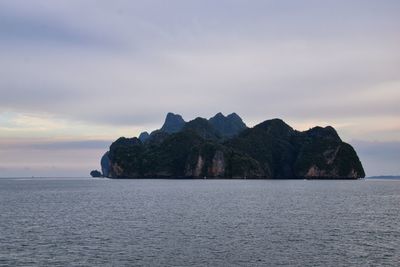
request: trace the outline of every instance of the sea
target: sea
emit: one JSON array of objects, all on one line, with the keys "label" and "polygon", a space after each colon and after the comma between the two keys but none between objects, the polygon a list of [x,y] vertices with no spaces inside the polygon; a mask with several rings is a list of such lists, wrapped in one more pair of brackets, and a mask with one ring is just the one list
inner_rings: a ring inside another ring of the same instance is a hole
[{"label": "sea", "polygon": [[164,180],[151,179],[122,180],[83,178],[9,178],[0,180],[0,266],[400,266],[400,180],[369,179],[357,180],[181,180],[176,179]]}]

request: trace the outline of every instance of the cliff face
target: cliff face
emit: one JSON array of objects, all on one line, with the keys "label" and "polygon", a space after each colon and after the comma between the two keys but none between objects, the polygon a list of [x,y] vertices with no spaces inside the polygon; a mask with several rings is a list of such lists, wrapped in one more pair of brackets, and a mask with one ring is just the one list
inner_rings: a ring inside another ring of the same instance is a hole
[{"label": "cliff face", "polygon": [[245,128],[231,138],[222,137],[220,133],[209,120],[198,118],[185,124],[180,131],[170,134],[160,130],[153,134],[147,141],[143,142],[136,138],[120,138],[111,145],[108,157],[110,165],[108,176],[118,178],[166,177],[219,178],[268,178],[272,179],[303,178],[344,178],[353,179],[360,178],[365,176],[363,168],[354,149],[348,144],[344,143],[332,127],[316,127],[304,132],[296,131],[280,119],[269,120],[259,124],[252,128]]},{"label": "cliff face", "polygon": [[350,145],[342,141],[334,128],[328,126],[324,128],[316,127],[302,133],[297,134],[295,137],[297,148],[297,157],[294,166],[295,174],[298,176],[308,178],[355,178],[364,177],[365,175],[363,168],[355,151]]},{"label": "cliff face", "polygon": [[108,177],[110,172],[110,165],[109,152],[107,152],[102,156],[101,160],[101,164],[102,174],[104,177]]},{"label": "cliff face", "polygon": [[236,149],[244,152],[260,162],[266,177],[273,178],[360,178],[365,176],[363,168],[356,153],[352,147],[341,140],[334,128],[328,126],[324,128],[316,127],[304,132],[298,132],[282,121],[278,119],[266,121],[245,132],[238,137],[228,141],[230,146]]},{"label": "cliff face", "polygon": [[[354,149],[349,144],[343,143],[336,143],[322,150],[312,152],[312,155],[308,150],[308,154],[300,154],[297,159],[296,163],[296,175],[301,177],[310,178],[356,178],[365,177],[365,173]],[[311,148],[305,148],[306,150]]]}]

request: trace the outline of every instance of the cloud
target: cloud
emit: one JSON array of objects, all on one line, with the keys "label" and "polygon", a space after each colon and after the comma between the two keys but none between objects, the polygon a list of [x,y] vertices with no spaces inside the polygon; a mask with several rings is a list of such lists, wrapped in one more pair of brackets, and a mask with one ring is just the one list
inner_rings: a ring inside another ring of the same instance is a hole
[{"label": "cloud", "polygon": [[[345,140],[359,139],[389,141],[399,141],[399,118],[400,80],[400,38],[398,33],[400,2],[389,0],[378,2],[370,0],[334,1],[245,1],[241,0],[203,1],[104,1],[100,0],[38,1],[8,0],[0,2],[0,137],[32,137],[110,140],[121,135],[132,136],[142,131],[158,128],[167,112],[181,113],[185,118],[209,117],[220,111],[225,113],[238,112],[250,126],[272,117],[280,117],[294,125],[305,127],[321,124],[336,126]],[[11,114],[12,118],[4,119],[4,114]]]},{"label": "cloud", "polygon": [[114,140],[74,140],[70,141],[62,140],[57,141],[47,140],[47,141],[27,139],[16,140],[12,143],[9,142],[5,143],[0,143],[0,149],[5,150],[23,150],[21,151],[28,150],[63,150],[61,151],[70,150],[85,150],[98,149],[96,150],[103,149],[105,152]]},{"label": "cloud", "polygon": [[100,140],[108,139],[109,140],[115,139],[121,136],[125,136],[129,137],[138,135],[144,127],[143,125],[139,125],[112,127],[109,125],[89,123],[81,120],[71,120],[52,115],[45,114],[5,112],[6,113],[0,113],[0,139],[14,144],[18,144],[20,139],[31,140],[29,141],[35,142],[40,139],[69,140],[83,139]]},{"label": "cloud", "polygon": [[[46,52],[33,61],[37,64],[24,64],[10,60],[4,59],[8,63],[7,76],[0,83],[2,88],[8,88],[0,101],[3,108],[31,111],[41,111],[101,123],[113,124],[154,122],[169,111],[194,114],[201,114],[206,110],[219,111],[216,109],[236,110],[240,113],[249,116],[275,111],[281,114],[296,117],[319,116],[329,117],[355,115],[361,116],[373,113],[396,115],[400,113],[394,100],[399,97],[398,84],[394,70],[399,68],[399,64],[393,61],[392,49],[377,58],[364,59],[375,52],[375,48],[366,49],[364,53],[351,54],[332,53],[328,55],[330,51],[341,51],[342,45],[309,44],[297,49],[296,44],[284,43],[268,44],[245,43],[232,48],[209,50],[178,50],[160,54],[158,60],[149,62],[128,57],[122,58],[102,55],[98,56],[79,52],[67,53],[59,56],[53,52]],[[386,67],[374,70],[383,62]],[[21,97],[25,92],[30,97]],[[375,91],[381,96],[370,94]],[[40,75],[35,75],[39,67]],[[18,79],[21,75],[26,79]]]},{"label": "cloud", "polygon": [[48,42],[54,45],[58,44],[67,45],[71,45],[78,44],[76,45],[91,44],[96,44],[98,40],[85,34],[80,33],[73,29],[69,28],[65,25],[51,23],[54,22],[46,17],[38,18],[27,17],[18,16],[18,14],[10,14],[7,10],[1,9],[0,14],[1,21],[0,28],[0,38],[3,42],[16,43],[20,42],[38,43],[46,43]]}]

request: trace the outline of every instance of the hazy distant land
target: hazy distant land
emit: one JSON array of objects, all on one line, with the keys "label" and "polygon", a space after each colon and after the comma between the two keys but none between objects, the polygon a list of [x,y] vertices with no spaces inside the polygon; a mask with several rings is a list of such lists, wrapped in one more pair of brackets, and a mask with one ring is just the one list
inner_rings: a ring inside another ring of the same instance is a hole
[{"label": "hazy distant land", "polygon": [[371,176],[365,178],[367,179],[400,179],[400,175],[383,175],[379,176]]}]

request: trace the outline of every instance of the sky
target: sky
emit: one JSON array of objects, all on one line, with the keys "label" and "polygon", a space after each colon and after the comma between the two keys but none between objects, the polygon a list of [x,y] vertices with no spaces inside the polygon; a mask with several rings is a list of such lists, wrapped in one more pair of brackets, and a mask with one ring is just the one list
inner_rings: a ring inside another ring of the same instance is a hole
[{"label": "sky", "polygon": [[335,127],[342,139],[355,147],[368,175],[400,175],[400,0],[273,0],[204,0],[200,1],[182,0],[116,0],[112,1],[92,0],[0,0],[0,177],[17,176],[87,176],[90,170],[99,168],[100,158],[114,140],[121,136],[132,137],[145,130],[150,131],[160,127],[167,112],[180,113],[187,121],[198,116],[209,118],[218,112],[239,114],[249,127],[271,118],[281,118],[297,130],[306,130],[317,125]]}]

